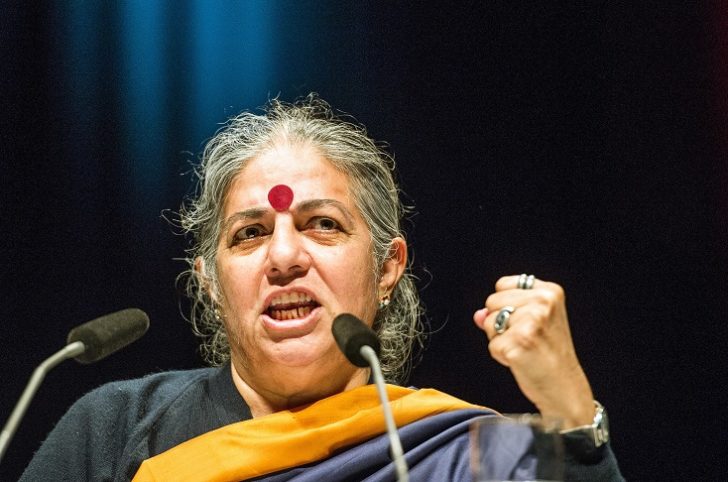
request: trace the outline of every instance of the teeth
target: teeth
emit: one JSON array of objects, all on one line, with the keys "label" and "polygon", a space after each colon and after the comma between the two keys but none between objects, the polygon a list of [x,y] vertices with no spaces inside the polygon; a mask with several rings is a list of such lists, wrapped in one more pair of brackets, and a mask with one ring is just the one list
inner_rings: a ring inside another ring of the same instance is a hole
[{"label": "teeth", "polygon": [[278,305],[282,305],[294,303],[311,302],[312,298],[304,293],[296,292],[288,293],[278,296],[271,301],[270,306],[274,307]]},{"label": "teeth", "polygon": [[307,306],[305,307],[300,307],[292,309],[282,310],[272,310],[271,315],[274,319],[281,320],[290,320],[298,318],[302,318],[306,316],[312,312],[312,308]]}]

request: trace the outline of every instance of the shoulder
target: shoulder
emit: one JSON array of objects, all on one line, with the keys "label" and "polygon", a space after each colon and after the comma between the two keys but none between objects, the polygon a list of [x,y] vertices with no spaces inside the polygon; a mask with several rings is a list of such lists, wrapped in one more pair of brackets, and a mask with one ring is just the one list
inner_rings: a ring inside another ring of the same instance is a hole
[{"label": "shoulder", "polygon": [[[155,373],[141,378],[108,383],[88,393],[75,403],[64,418],[85,420],[85,425],[89,428],[87,436],[92,438],[100,437],[106,440],[112,439],[121,442],[116,448],[120,455],[146,458],[209,429],[206,422],[200,427],[193,427],[206,416],[197,411],[214,402],[210,400],[210,380],[222,371],[225,367]],[[196,420],[190,419],[196,415]]]},{"label": "shoulder", "polygon": [[83,420],[91,435],[101,433],[109,434],[112,429],[117,436],[121,434],[131,437],[136,432],[154,424],[180,397],[189,396],[189,392],[204,391],[203,385],[217,369],[206,368],[194,370],[162,372],[148,375],[140,378],[107,383],[87,393],[74,403],[58,424],[61,427],[65,421]]},{"label": "shoulder", "polygon": [[78,411],[89,411],[107,413],[108,409],[123,409],[130,418],[142,419],[146,416],[171,404],[178,398],[190,390],[196,390],[221,368],[203,368],[201,369],[161,372],[134,379],[110,382],[91,391],[82,397],[74,404],[69,412]]},{"label": "shoulder", "polygon": [[131,478],[139,463],[154,450],[156,427],[164,420],[171,408],[179,405],[179,400],[186,400],[186,405],[192,405],[207,393],[208,380],[224,368],[205,368],[193,370],[163,372],[149,375],[141,378],[108,383],[87,393],[76,402],[61,419],[37,452],[26,470],[23,480],[35,480],[36,476],[58,475],[66,480],[122,480],[126,477]]}]

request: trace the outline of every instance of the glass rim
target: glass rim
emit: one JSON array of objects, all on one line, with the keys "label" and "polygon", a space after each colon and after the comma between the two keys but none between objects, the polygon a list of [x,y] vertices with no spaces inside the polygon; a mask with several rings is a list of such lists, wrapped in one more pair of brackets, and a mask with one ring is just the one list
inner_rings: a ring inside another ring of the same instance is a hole
[{"label": "glass rim", "polygon": [[469,426],[473,427],[485,424],[510,423],[528,425],[534,425],[547,428],[550,430],[560,430],[564,423],[563,419],[559,417],[546,415],[546,416],[536,413],[531,413],[526,412],[522,413],[496,413],[492,415],[485,415],[480,417],[474,418]]}]

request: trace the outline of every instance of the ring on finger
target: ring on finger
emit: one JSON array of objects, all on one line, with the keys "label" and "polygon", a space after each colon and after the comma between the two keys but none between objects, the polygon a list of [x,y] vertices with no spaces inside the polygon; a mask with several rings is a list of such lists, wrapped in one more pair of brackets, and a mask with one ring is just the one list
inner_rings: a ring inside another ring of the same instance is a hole
[{"label": "ring on finger", "polygon": [[517,288],[527,290],[533,288],[535,280],[535,275],[528,275],[524,273],[519,276],[517,284]]},{"label": "ring on finger", "polygon": [[495,332],[498,334],[504,333],[508,328],[510,316],[514,312],[516,308],[512,306],[504,306],[498,313],[495,320],[494,325]]}]

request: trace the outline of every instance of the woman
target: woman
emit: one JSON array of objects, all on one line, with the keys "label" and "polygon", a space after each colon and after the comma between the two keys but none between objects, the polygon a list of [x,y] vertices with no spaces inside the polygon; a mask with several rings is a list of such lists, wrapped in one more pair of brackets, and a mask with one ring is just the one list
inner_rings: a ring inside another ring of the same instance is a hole
[{"label": "woman", "polygon": [[[379,450],[383,427],[373,391],[367,385],[371,373],[347,362],[330,334],[334,317],[350,312],[374,328],[382,343],[382,366],[390,383],[404,380],[413,344],[420,342],[419,301],[407,267],[407,247],[399,226],[403,211],[392,175],[393,161],[367,137],[363,129],[335,117],[326,103],[312,95],[293,105],[271,100],[263,115],[241,114],[215,136],[206,147],[201,167],[199,196],[182,212],[182,226],[196,238],[190,256],[189,291],[194,300],[193,320],[197,333],[205,338],[204,354],[217,368],[159,374],[139,380],[107,385],[78,401],[47,439],[23,476],[30,481],[36,476],[102,480],[200,479],[235,480],[258,477],[324,477],[329,480],[392,479],[385,450]],[[496,360],[510,368],[522,390],[543,415],[559,417],[570,434],[567,475],[592,479],[622,480],[609,447],[588,437],[597,414],[590,387],[576,356],[569,331],[561,287],[522,275],[502,278],[473,319],[489,338],[489,350]],[[467,422],[482,409],[437,392],[390,387],[405,441],[413,478],[467,478]],[[420,459],[416,454],[442,432],[441,425],[465,427]]]}]

